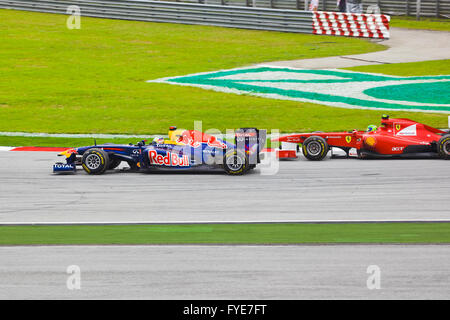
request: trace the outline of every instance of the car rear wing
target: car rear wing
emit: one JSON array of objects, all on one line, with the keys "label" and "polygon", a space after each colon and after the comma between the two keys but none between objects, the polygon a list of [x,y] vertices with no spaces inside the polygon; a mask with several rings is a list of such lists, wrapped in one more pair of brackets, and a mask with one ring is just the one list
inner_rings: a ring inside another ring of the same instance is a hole
[{"label": "car rear wing", "polygon": [[260,130],[256,128],[241,128],[235,131],[235,144],[239,150],[240,149],[244,150],[249,156],[249,164],[255,164],[260,163],[260,153],[264,148],[266,143],[267,131],[265,130]]}]

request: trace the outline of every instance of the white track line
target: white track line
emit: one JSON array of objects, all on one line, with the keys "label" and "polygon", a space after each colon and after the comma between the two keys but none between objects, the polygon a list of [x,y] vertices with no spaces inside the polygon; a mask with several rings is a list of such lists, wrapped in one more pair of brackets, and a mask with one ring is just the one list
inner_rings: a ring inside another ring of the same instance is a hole
[{"label": "white track line", "polygon": [[365,223],[369,224],[374,223],[450,223],[450,219],[399,219],[397,220],[278,220],[256,221],[134,221],[112,222],[0,222],[0,226],[22,226],[31,225],[35,226],[68,225],[173,225],[182,224],[186,225],[191,224],[348,224]]}]

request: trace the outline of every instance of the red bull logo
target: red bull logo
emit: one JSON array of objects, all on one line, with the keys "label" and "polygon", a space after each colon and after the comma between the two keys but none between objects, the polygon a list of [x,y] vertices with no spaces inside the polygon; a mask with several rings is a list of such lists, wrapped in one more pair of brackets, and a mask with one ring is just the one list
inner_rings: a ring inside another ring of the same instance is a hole
[{"label": "red bull logo", "polygon": [[178,142],[181,142],[194,148],[201,146],[201,142],[199,141],[194,141],[194,139],[192,137],[188,136],[183,136],[181,140]]},{"label": "red bull logo", "polygon": [[185,131],[178,141],[194,148],[196,148],[200,147],[203,143],[207,143],[208,146],[214,148],[226,149],[227,147],[226,143],[223,142],[219,140],[214,136],[209,135],[198,131],[192,131],[194,130],[190,131]]},{"label": "red bull logo", "polygon": [[169,166],[189,167],[189,159],[187,155],[183,155],[182,157],[175,153],[167,152],[166,156],[159,155],[156,150],[150,150],[148,154],[150,163],[154,165]]},{"label": "red bull logo", "polygon": [[227,147],[227,145],[225,143],[218,140],[213,136],[211,136],[208,141],[207,143],[209,147],[213,147],[222,149],[226,149]]}]

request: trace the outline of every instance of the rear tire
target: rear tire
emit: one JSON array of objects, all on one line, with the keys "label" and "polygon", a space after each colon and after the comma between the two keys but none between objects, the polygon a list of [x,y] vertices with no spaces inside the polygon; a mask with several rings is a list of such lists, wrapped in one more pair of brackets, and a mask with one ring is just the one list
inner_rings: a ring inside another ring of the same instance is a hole
[{"label": "rear tire", "polygon": [[326,156],[329,150],[329,146],[325,139],[321,137],[317,136],[311,136],[306,139],[303,144],[302,149],[304,155],[308,160],[317,161],[323,160]]},{"label": "rear tire", "polygon": [[439,140],[438,145],[438,152],[439,156],[443,159],[448,160],[450,159],[450,134],[446,134],[448,135],[445,135]]},{"label": "rear tire", "polygon": [[108,154],[104,150],[100,149],[93,148],[85,152],[82,158],[82,166],[85,171],[89,174],[97,175],[102,174],[108,169],[110,163]]},{"label": "rear tire", "polygon": [[225,172],[230,175],[241,175],[248,171],[249,169],[249,162],[248,157],[245,156],[245,154],[237,150],[231,150],[226,153],[224,157],[223,164]]}]

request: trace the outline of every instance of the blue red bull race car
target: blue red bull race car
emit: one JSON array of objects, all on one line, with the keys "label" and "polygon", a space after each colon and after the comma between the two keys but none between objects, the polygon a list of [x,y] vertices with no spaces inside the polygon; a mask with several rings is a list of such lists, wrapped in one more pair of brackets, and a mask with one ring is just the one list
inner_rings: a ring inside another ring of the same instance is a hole
[{"label": "blue red bull race car", "polygon": [[256,167],[260,160],[260,153],[266,142],[266,131],[253,128],[243,128],[235,131],[234,144],[199,131],[178,129],[172,126],[169,130],[169,140],[157,136],[150,145],[144,140],[136,144],[125,145],[109,144],[97,145],[77,148],[64,151],[59,156],[66,156],[66,163],[56,163],[53,167],[53,173],[60,173],[75,172],[80,165],[88,174],[98,175],[117,168],[122,162],[126,162],[133,171],[148,171],[154,169],[165,169],[174,170],[198,168],[219,168],[231,175],[241,175]]}]

